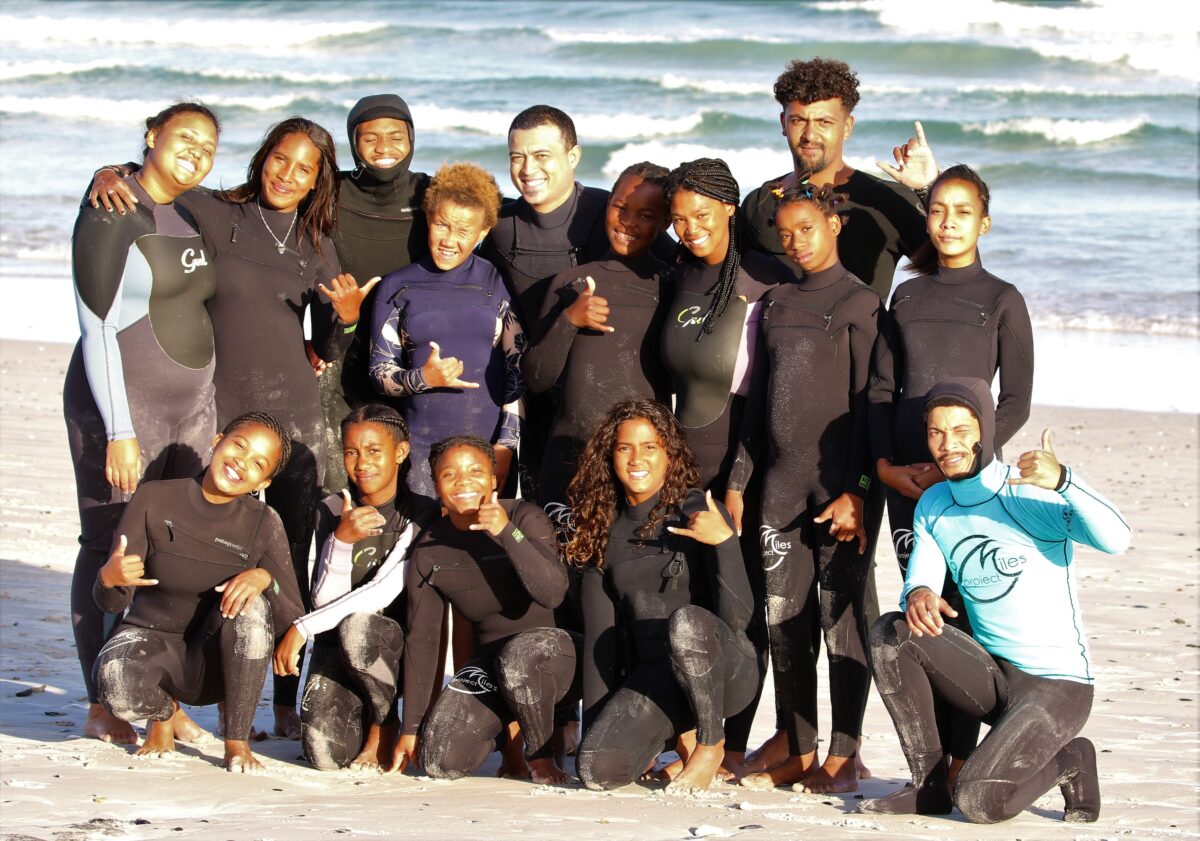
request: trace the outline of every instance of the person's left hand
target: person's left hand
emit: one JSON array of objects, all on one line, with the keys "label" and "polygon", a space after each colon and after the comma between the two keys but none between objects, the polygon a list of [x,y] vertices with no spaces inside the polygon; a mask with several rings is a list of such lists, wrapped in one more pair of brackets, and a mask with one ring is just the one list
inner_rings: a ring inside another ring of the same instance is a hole
[{"label": "person's left hand", "polygon": [[938,174],[937,164],[932,151],[927,142],[921,121],[915,121],[914,125],[916,137],[910,137],[906,143],[893,149],[893,155],[896,162],[895,166],[882,161],[876,161],[877,166],[898,182],[915,190],[924,188],[931,184]]},{"label": "person's left hand", "polygon": [[216,592],[222,593],[220,608],[222,616],[227,619],[241,615],[249,602],[256,598],[271,585],[272,579],[270,573],[260,567],[241,572],[214,588]]},{"label": "person's left hand", "polygon": [[298,627],[291,625],[275,650],[273,658],[274,673],[279,676],[300,676],[299,659],[299,654],[305,643],[305,637]]},{"label": "person's left hand", "polygon": [[361,304],[370,291],[382,280],[378,275],[368,281],[360,287],[350,273],[342,273],[330,280],[331,288],[322,283],[317,286],[330,300],[341,322],[346,325],[355,324],[359,320]]},{"label": "person's left hand", "polygon": [[480,531],[485,530],[494,536],[499,536],[509,521],[508,515],[503,507],[499,505],[497,492],[493,491],[490,501],[482,503],[477,511],[477,522],[470,524],[468,528],[473,531]]},{"label": "person's left hand", "polygon": [[829,522],[830,535],[841,542],[848,542],[857,538],[859,542],[859,555],[864,554],[867,546],[867,537],[863,523],[863,500],[854,494],[843,493],[829,504],[813,521],[818,524]]},{"label": "person's left hand", "polygon": [[734,531],[729,525],[717,507],[710,491],[706,491],[707,510],[697,512],[691,515],[686,528],[668,526],[667,530],[672,533],[691,538],[701,543],[714,546],[719,545],[734,536]]},{"label": "person's left hand", "polygon": [[1016,463],[1021,472],[1020,478],[1007,480],[1009,485],[1033,485],[1049,490],[1054,490],[1058,488],[1062,473],[1062,466],[1053,453],[1050,428],[1045,428],[1041,438],[1041,449],[1024,452]]}]

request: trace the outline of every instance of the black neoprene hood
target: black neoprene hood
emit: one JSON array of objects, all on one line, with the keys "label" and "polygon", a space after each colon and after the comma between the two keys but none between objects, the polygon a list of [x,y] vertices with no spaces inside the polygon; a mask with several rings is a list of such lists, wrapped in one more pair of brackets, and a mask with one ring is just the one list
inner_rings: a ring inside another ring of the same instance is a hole
[{"label": "black neoprene hood", "polygon": [[989,385],[979,378],[949,378],[934,386],[928,393],[925,404],[927,413],[932,403],[939,398],[951,398],[969,407],[975,415],[980,427],[980,440],[975,446],[975,463],[969,475],[961,478],[969,478],[977,474],[995,458],[995,406]]},{"label": "black neoprene hood", "polygon": [[[393,181],[409,171],[415,146],[415,131],[410,110],[406,102],[400,96],[392,94],[380,94],[365,97],[359,100],[351,110],[347,119],[347,129],[352,155],[356,165],[368,171],[381,182]],[[400,119],[408,124],[410,137],[410,152],[408,156],[393,167],[383,170],[368,166],[361,160],[357,152],[355,132],[357,126],[362,123],[383,118]]]}]

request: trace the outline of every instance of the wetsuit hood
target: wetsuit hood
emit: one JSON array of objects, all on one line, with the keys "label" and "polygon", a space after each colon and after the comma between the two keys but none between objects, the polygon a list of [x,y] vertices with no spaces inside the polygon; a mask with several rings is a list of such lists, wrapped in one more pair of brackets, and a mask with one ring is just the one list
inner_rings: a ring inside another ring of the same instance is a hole
[{"label": "wetsuit hood", "polygon": [[[374,194],[378,198],[389,197],[409,181],[409,172],[415,149],[415,130],[410,110],[403,98],[393,94],[380,94],[365,97],[359,100],[351,110],[347,119],[347,131],[355,167],[351,177],[352,181],[365,192]],[[356,145],[356,128],[362,123],[381,118],[400,119],[408,124],[410,137],[410,150],[408,156],[391,168],[383,169],[368,165],[359,156]]]},{"label": "wetsuit hood", "polygon": [[979,422],[980,430],[980,440],[975,446],[975,461],[971,471],[967,476],[957,477],[961,480],[977,476],[995,458],[995,406],[989,385],[980,378],[949,378],[934,386],[927,395],[925,405],[927,411],[935,399],[949,397],[961,402],[970,407]]}]

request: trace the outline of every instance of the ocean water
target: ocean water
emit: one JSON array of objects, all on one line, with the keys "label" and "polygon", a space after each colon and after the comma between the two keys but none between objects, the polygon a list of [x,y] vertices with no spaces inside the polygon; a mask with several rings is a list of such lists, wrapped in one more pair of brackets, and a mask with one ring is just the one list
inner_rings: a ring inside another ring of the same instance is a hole
[{"label": "ocean water", "polygon": [[607,186],[629,162],[648,159],[670,166],[704,154],[726,158],[745,191],[791,168],[770,86],[789,59],[819,55],[846,59],[860,74],[862,98],[846,153],[851,164],[869,171],[922,120],[939,162],[976,165],[993,189],[993,229],[980,246],[986,266],[1022,289],[1050,357],[1039,353],[1039,402],[1199,410],[1200,390],[1158,399],[1171,377],[1200,363],[1200,301],[1197,190],[1198,13],[1190,4],[1106,2],[1047,5],[985,2],[643,3],[607,2],[286,2],[24,3],[7,0],[0,8],[0,284],[6,302],[36,293],[40,307],[4,307],[0,313],[0,336],[69,341],[77,335],[69,279],[69,237],[79,199],[95,167],[139,154],[142,119],[177,98],[200,98],[217,108],[225,127],[209,186],[240,184],[251,153],[269,124],[297,112],[318,120],[342,140],[338,153],[349,162],[343,121],[350,105],[365,93],[398,92],[412,105],[416,126],[415,168],[431,171],[449,160],[472,160],[491,170],[509,195],[504,134],[514,113],[538,101],[563,107],[576,119],[584,154],[577,176],[585,183]]}]

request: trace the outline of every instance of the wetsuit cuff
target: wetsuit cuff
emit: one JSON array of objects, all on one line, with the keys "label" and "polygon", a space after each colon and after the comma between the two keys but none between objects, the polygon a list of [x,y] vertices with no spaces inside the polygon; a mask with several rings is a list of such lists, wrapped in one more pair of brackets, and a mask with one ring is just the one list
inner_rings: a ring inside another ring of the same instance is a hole
[{"label": "wetsuit cuff", "polygon": [[862,474],[853,482],[848,485],[845,489],[845,493],[853,495],[861,499],[865,500],[868,494],[871,483],[871,477],[867,474]]},{"label": "wetsuit cuff", "polygon": [[1064,464],[1060,464],[1060,473],[1058,483],[1055,488],[1055,492],[1062,493],[1070,483],[1070,473],[1068,467]]}]

